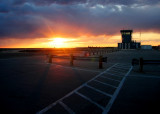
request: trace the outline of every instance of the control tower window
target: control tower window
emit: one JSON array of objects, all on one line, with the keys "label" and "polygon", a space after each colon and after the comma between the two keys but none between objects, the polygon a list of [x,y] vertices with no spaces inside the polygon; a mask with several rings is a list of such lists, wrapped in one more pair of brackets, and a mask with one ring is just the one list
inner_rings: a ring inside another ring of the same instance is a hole
[{"label": "control tower window", "polygon": [[126,35],[130,35],[131,33],[130,32],[126,32]]},{"label": "control tower window", "polygon": [[122,32],[122,35],[131,35],[131,33],[129,32]]}]

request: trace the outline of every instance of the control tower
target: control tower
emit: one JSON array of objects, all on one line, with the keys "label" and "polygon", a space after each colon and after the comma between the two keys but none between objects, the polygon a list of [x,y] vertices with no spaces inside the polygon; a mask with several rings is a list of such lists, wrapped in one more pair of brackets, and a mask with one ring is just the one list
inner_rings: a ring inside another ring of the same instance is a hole
[{"label": "control tower", "polygon": [[132,36],[133,30],[120,30],[120,31],[122,38],[122,43],[118,43],[118,48],[121,49],[136,49],[140,48],[140,42],[137,42],[132,40]]},{"label": "control tower", "polygon": [[130,43],[132,40],[132,34],[133,30],[121,30],[120,33],[121,31],[122,39],[122,43]]}]

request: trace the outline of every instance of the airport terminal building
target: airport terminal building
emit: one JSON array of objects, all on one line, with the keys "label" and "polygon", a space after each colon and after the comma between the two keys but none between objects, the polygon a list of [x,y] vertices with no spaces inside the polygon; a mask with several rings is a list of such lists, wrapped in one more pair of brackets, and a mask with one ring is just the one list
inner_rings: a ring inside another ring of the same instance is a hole
[{"label": "airport terminal building", "polygon": [[118,43],[118,49],[139,49],[141,46],[140,42],[133,41],[132,38],[132,34],[133,30],[121,30],[120,33],[121,31],[122,39],[122,43]]}]

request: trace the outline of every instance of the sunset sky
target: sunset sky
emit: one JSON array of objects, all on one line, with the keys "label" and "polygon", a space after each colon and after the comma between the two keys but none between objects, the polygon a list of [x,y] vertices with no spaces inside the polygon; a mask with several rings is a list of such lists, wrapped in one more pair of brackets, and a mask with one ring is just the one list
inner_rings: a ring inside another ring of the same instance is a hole
[{"label": "sunset sky", "polygon": [[68,47],[78,47],[97,46],[104,46],[102,47],[111,46],[117,46],[117,42],[121,42],[120,29],[133,29],[133,39],[137,41],[141,41],[142,45],[160,45],[160,0],[0,0],[0,48],[50,48],[57,47],[55,48]]}]

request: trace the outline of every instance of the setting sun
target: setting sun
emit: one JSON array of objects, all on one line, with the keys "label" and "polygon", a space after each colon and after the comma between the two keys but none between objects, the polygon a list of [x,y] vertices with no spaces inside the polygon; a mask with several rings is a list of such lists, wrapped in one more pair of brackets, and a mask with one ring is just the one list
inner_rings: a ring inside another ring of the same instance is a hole
[{"label": "setting sun", "polygon": [[49,44],[51,47],[60,48],[64,47],[65,45],[65,43],[66,39],[62,38],[54,38],[53,41],[49,42]]}]

